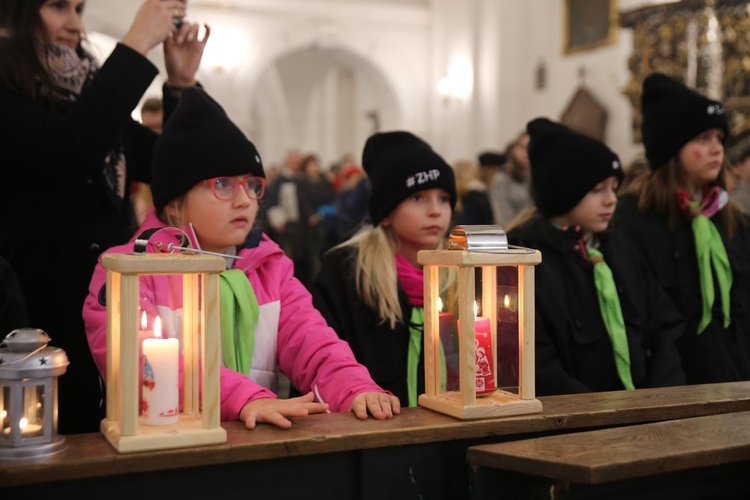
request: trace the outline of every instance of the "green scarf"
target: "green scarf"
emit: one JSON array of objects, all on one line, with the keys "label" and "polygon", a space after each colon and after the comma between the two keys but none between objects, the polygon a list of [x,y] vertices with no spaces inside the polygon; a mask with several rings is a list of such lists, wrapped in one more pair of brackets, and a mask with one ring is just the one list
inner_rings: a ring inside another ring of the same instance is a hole
[{"label": "green scarf", "polygon": [[238,269],[225,270],[220,275],[220,294],[222,353],[224,366],[248,376],[254,353],[255,343],[254,331],[259,316],[260,308],[254,291],[243,271]]},{"label": "green scarf", "polygon": [[612,344],[618,376],[626,389],[634,389],[630,367],[630,358],[626,330],[617,290],[611,269],[606,263],[601,252],[593,248],[588,248],[588,254],[594,266],[594,278],[601,314]]},{"label": "green scarf", "polygon": [[[409,326],[410,337],[409,341],[407,361],[407,381],[408,403],[408,407],[416,407],[418,403],[417,385],[419,360],[421,356],[424,321],[424,311],[423,307],[412,307],[412,311]],[[445,391],[447,387],[447,374],[445,357],[441,342],[439,355],[440,369],[440,379],[441,391]]]},{"label": "green scarf", "polygon": [[692,226],[696,249],[702,298],[702,317],[698,327],[698,334],[702,333],[712,320],[712,311],[715,298],[714,277],[718,283],[721,297],[725,329],[730,325],[730,293],[733,279],[732,272],[727,253],[720,235],[712,221],[704,215],[700,214],[693,217]]}]

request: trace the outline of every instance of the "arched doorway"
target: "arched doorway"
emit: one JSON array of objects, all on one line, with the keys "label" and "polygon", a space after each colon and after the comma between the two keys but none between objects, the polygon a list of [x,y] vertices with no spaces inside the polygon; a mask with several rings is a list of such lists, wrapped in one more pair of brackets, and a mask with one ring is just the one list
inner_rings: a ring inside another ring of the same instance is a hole
[{"label": "arched doorway", "polygon": [[313,44],[307,47],[291,51],[274,59],[261,74],[253,88],[250,108],[251,116],[250,135],[264,154],[264,162],[268,163],[281,160],[288,149],[293,148],[319,155],[325,168],[348,153],[359,159],[366,138],[375,131],[396,127],[400,120],[398,101],[394,90],[384,75],[374,64],[348,49],[338,48],[322,48]]}]

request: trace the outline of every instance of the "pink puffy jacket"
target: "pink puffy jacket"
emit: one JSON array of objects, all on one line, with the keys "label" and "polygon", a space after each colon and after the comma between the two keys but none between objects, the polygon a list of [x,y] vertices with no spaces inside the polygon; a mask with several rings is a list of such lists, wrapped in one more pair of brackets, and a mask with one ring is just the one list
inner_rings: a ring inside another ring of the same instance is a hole
[{"label": "pink puffy jacket", "polygon": [[[275,398],[278,369],[303,393],[313,391],[336,412],[346,411],[356,395],[364,392],[383,391],[371,378],[367,369],[357,362],[348,344],[340,339],[313,306],[310,293],[293,275],[293,264],[280,248],[263,233],[253,230],[244,246],[238,249],[238,255],[244,257],[234,261],[233,268],[242,270],[248,278],[260,304],[260,314],[255,330],[255,348],[250,372],[246,374],[237,373],[225,367],[221,367],[221,420],[236,420],[245,403],[262,398]],[[181,283],[173,277],[158,275],[141,277],[141,309],[160,314],[164,336],[178,338],[181,334]],[[106,306],[102,302],[107,295],[101,291],[106,282],[106,271],[101,264],[101,256],[89,286],[89,294],[84,304],[83,313],[89,345],[101,375],[106,378]],[[137,233],[162,225],[152,210]],[[109,249],[105,253],[132,253],[135,235],[130,243]]]}]

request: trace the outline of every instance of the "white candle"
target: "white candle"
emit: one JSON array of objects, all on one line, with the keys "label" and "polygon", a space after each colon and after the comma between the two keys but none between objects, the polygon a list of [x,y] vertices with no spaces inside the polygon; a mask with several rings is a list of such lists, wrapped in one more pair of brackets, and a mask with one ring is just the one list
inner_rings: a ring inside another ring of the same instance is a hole
[{"label": "white candle", "polygon": [[179,389],[178,370],[179,340],[172,338],[166,339],[161,337],[161,319],[157,317],[154,324],[154,338],[145,339],[142,346],[144,361],[143,371],[142,412],[145,424],[156,425],[165,425],[177,423],[179,419]]},{"label": "white candle", "polygon": [[[29,436],[38,434],[42,430],[42,426],[38,424],[29,424],[27,418],[21,418],[19,422],[19,426],[21,431],[22,436]],[[5,435],[10,435],[11,429],[10,427],[3,431]]]}]

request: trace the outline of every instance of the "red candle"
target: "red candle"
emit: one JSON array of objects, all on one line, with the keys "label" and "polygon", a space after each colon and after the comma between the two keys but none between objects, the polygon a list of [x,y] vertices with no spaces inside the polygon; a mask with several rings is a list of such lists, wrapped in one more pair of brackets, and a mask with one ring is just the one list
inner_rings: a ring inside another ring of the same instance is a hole
[{"label": "red candle", "polygon": [[477,317],[474,324],[475,326],[475,389],[477,395],[488,395],[492,393],[496,390],[494,375],[494,368],[491,331],[489,318]]},{"label": "red candle", "polygon": [[[477,305],[475,301],[474,308],[475,317],[474,326],[475,364],[475,391],[477,396],[485,396],[491,394],[496,391],[495,378],[495,372],[493,356],[491,326],[489,318],[481,317],[477,317]],[[460,332],[460,319],[458,325]]]}]

